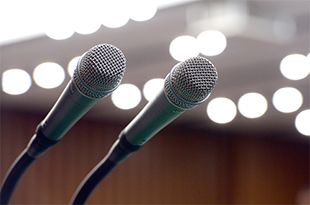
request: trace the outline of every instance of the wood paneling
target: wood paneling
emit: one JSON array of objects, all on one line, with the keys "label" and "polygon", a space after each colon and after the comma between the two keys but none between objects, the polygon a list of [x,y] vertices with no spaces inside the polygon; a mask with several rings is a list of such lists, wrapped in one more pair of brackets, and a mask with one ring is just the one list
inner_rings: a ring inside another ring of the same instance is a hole
[{"label": "wood paneling", "polygon": [[[269,138],[256,136],[252,137],[237,134],[213,134],[188,128],[182,128],[171,125],[160,132],[140,150],[132,155],[113,170],[98,186],[87,201],[88,204],[200,204],[288,204],[294,203],[297,190],[309,181],[309,143],[274,140]],[[85,176],[105,155],[125,125],[107,122],[88,121],[81,119],[67,134],[61,141],[33,163],[22,178],[12,198],[12,204],[68,204],[76,188]],[[2,180],[10,165],[27,144],[38,123],[43,119],[44,115],[33,114],[7,110],[2,110],[1,115],[1,178]]]}]

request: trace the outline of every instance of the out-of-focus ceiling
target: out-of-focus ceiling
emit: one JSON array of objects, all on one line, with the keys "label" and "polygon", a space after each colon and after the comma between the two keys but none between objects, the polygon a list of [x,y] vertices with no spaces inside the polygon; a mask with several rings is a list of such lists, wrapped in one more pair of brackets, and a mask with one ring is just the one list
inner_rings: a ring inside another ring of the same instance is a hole
[{"label": "out-of-focus ceiling", "polygon": [[[207,57],[217,68],[219,75],[219,81],[209,100],[219,97],[228,97],[236,104],[242,95],[249,92],[258,92],[265,96],[268,102],[268,110],[262,117],[255,119],[249,119],[243,116],[238,112],[236,118],[230,123],[221,125],[213,122],[209,119],[206,113],[207,102],[187,112],[177,119],[174,125],[180,123],[194,129],[219,130],[231,129],[249,131],[278,131],[287,130],[301,137],[294,125],[296,115],[301,111],[310,107],[310,83],[309,78],[296,81],[289,80],[282,75],[279,69],[280,62],[287,55],[297,53],[307,55],[310,50],[309,32],[310,28],[310,5],[309,1],[246,1],[246,20],[242,18],[233,21],[233,17],[216,18],[226,5],[224,1],[209,1],[196,1],[178,6],[159,10],[152,19],[144,22],[137,22],[130,20],[124,27],[112,29],[103,26],[95,33],[88,35],[75,34],[69,39],[57,41],[45,36],[1,46],[1,72],[13,68],[21,68],[32,74],[34,68],[42,62],[56,62],[66,69],[69,61],[74,57],[80,55],[95,45],[103,43],[113,44],[125,54],[127,61],[127,68],[122,83],[130,83],[136,85],[141,91],[145,82],[156,77],[164,78],[177,61],[172,58],[169,52],[169,46],[171,41],[179,35],[190,35],[196,37],[200,32],[210,29],[217,29],[223,32],[227,37],[227,46],[223,53],[217,56]],[[21,95],[11,95],[1,92],[1,107],[7,109],[22,109],[32,112],[38,112],[47,113],[58,98],[70,78],[67,73],[65,81],[61,86],[49,90],[41,88],[34,83],[26,93]],[[129,110],[121,110],[113,106],[110,95],[94,106],[84,118],[103,119],[127,123],[142,109],[147,102],[144,98],[136,108]],[[303,94],[304,103],[298,111],[287,114],[281,113],[275,109],[272,103],[272,96],[277,89],[288,86],[295,87]],[[293,35],[285,33],[278,38],[273,29],[274,21],[283,18],[291,18],[295,21],[296,31]],[[241,1],[231,1],[231,3]]]}]

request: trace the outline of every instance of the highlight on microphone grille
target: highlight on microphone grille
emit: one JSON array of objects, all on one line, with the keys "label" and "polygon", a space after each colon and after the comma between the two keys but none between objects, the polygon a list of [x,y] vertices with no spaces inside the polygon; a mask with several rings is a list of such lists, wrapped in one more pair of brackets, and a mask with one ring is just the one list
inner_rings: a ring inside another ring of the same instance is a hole
[{"label": "highlight on microphone grille", "polygon": [[126,67],[126,60],[124,55],[121,50],[114,46],[109,44],[101,44],[96,46],[95,46],[82,55],[79,61],[77,68],[74,72],[73,80],[80,92],[85,95],[92,98],[101,98],[108,95],[112,92],[118,87],[122,80]]}]

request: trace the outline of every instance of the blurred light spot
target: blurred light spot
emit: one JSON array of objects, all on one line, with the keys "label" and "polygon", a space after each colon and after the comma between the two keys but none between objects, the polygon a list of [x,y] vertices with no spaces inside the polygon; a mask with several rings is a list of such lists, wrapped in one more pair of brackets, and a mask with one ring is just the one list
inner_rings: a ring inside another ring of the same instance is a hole
[{"label": "blurred light spot", "polygon": [[285,77],[291,80],[299,80],[304,78],[309,74],[310,70],[310,65],[309,60],[306,56],[299,54],[292,54],[283,58],[280,64],[280,70],[284,77]]},{"label": "blurred light spot", "polygon": [[77,33],[86,35],[87,34],[91,34],[97,31],[101,27],[101,23],[97,21],[98,19],[91,20],[84,18],[83,20],[82,18],[75,28],[75,30]]},{"label": "blurred light spot", "polygon": [[248,93],[246,94],[245,94],[239,99],[238,104],[238,108],[241,114],[246,117],[249,118],[257,118],[261,116],[266,112],[268,105],[266,98],[262,95],[258,93]]},{"label": "blurred light spot", "polygon": [[191,36],[185,36],[180,36],[176,38],[170,43],[170,47],[169,50],[171,55],[175,60],[179,61],[183,61],[189,58],[194,57],[199,55],[199,50],[196,38],[195,38]]},{"label": "blurred light spot", "polygon": [[0,45],[11,43],[15,43],[21,41],[32,39],[45,36],[43,31],[41,27],[45,22],[44,18],[42,18],[42,14],[45,7],[43,7],[45,1],[33,0],[21,1],[23,0],[15,1],[9,1],[1,0],[0,3],[1,10],[0,15],[0,22],[1,27],[0,38]]},{"label": "blurred light spot", "polygon": [[69,28],[71,27],[64,23],[50,22],[46,27],[44,31],[47,36],[55,40],[63,40],[69,38],[74,34],[74,30]]},{"label": "blurred light spot", "polygon": [[78,56],[74,58],[69,62],[67,70],[70,76],[72,77],[75,69],[77,68],[77,64],[80,58],[80,56]]},{"label": "blurred light spot", "polygon": [[[68,18],[67,15],[69,14],[63,14],[62,11],[58,11],[58,9],[53,10],[53,8],[50,9],[54,11],[54,14],[50,11],[45,14],[46,19],[43,25],[42,24],[43,28],[45,34],[49,37],[55,40],[63,40],[71,37],[74,33],[74,27],[72,23]],[[57,12],[57,15],[55,15],[55,12]]]},{"label": "blurred light spot", "polygon": [[30,75],[25,71],[21,69],[10,69],[5,71],[4,71],[2,75],[2,89],[5,93],[13,95],[18,95],[27,92],[30,87],[32,83]]},{"label": "blurred light spot", "polygon": [[53,1],[46,1],[45,7],[44,11],[43,16],[37,18],[44,18],[45,20],[43,25],[43,29],[46,35],[53,39],[58,40],[62,40],[66,39],[70,37],[74,34],[74,25],[73,20],[74,22],[75,11],[72,7],[73,1],[68,1],[55,0]]},{"label": "blurred light spot", "polygon": [[220,124],[224,124],[230,122],[235,118],[237,111],[235,104],[230,99],[221,97],[220,98],[216,98],[209,102],[209,103],[206,110],[208,115],[211,120],[215,122]]},{"label": "blurred light spot", "polygon": [[39,65],[35,68],[33,74],[33,78],[37,85],[43,88],[49,89],[57,87],[60,85],[61,85],[65,78],[65,73],[63,68],[58,64],[51,62],[47,62]]},{"label": "blurred light spot", "polygon": [[70,10],[71,10],[72,20],[74,25],[74,29],[77,33],[86,35],[89,34],[96,32],[101,26],[100,16],[103,11],[102,10],[101,1],[99,0],[92,0],[85,2],[87,1],[81,0],[74,0],[72,3]]},{"label": "blurred light spot", "polygon": [[121,84],[112,94],[111,98],[114,105],[119,108],[122,109],[126,110],[131,109],[137,106],[141,100],[141,93],[139,89],[135,85],[131,84]]},{"label": "blurred light spot", "polygon": [[159,78],[155,78],[146,82],[143,88],[143,94],[145,98],[149,101],[153,100],[156,96],[159,91],[164,87],[164,79]]},{"label": "blurred light spot", "polygon": [[105,10],[101,12],[101,23],[105,26],[111,28],[118,28],[123,26],[126,25],[129,20],[129,13],[128,8],[130,1],[115,0],[111,1],[102,1],[104,2],[104,6],[103,4],[102,7]]},{"label": "blurred light spot", "polygon": [[156,2],[155,0],[132,0],[129,2],[131,2],[129,10],[130,10],[130,18],[135,21],[146,21],[150,19],[155,15],[157,11],[157,7]]},{"label": "blurred light spot", "polygon": [[275,107],[278,111],[285,113],[290,113],[295,111],[299,109],[303,102],[303,98],[301,93],[300,92],[300,91],[295,88],[290,87],[286,87],[278,90],[274,93],[273,98],[272,100]]},{"label": "blurred light spot", "polygon": [[308,136],[310,136],[310,109],[308,109],[303,111],[298,114],[295,120],[295,126],[298,131],[302,134]]},{"label": "blurred light spot", "polygon": [[213,56],[217,55],[221,53],[225,50],[227,43],[227,41],[225,35],[219,31],[215,30],[210,30],[202,32],[198,35],[197,39],[200,53],[207,56]]}]

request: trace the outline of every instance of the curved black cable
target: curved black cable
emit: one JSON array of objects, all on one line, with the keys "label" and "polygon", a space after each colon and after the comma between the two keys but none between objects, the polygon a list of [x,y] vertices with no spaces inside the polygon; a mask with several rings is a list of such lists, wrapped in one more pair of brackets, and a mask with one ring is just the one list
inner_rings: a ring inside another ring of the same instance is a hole
[{"label": "curved black cable", "polygon": [[94,169],[86,176],[78,188],[72,201],[71,204],[84,204],[91,193],[94,189],[100,182],[117,164],[113,163],[109,158],[104,158]]},{"label": "curved black cable", "polygon": [[76,191],[72,199],[70,204],[78,205],[84,204],[89,196],[97,185],[101,182],[100,181],[112,171],[114,167],[126,158],[133,152],[138,150],[142,147],[138,146],[134,146],[130,144],[124,136],[116,141],[112,147],[109,152],[89,173],[84,179],[79,186]]},{"label": "curved black cable", "polygon": [[59,142],[55,140],[51,140],[45,137],[42,133],[40,127],[36,133],[31,139],[28,145],[16,159],[13,163],[8,171],[6,176],[3,182],[0,193],[0,204],[3,205],[9,204],[10,200],[19,181],[22,176],[29,166],[40,156],[52,146]]},{"label": "curved black cable", "polygon": [[32,163],[32,162],[36,159],[28,155],[27,150],[28,149],[25,149],[12,164],[4,180],[4,182],[1,188],[0,197],[0,204],[9,204],[9,202],[18,183],[21,177],[27,169]]}]

